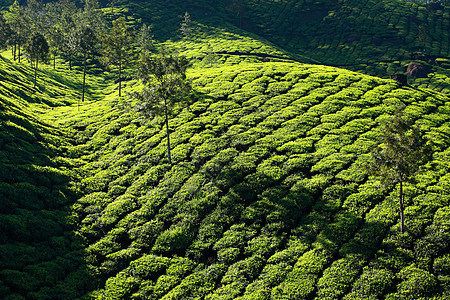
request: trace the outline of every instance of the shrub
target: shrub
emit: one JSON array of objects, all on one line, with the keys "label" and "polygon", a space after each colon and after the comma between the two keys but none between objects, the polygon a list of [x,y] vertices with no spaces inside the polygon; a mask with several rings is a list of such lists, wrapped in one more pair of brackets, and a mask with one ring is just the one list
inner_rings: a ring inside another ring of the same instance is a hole
[{"label": "shrub", "polygon": [[360,257],[347,257],[342,259],[334,261],[332,265],[329,268],[325,270],[323,276],[319,280],[317,284],[317,293],[318,299],[336,299],[341,297],[350,286],[350,285],[358,274],[360,269],[363,262],[360,259]]},{"label": "shrub", "polygon": [[426,230],[427,234],[416,242],[415,249],[416,256],[421,259],[427,260],[437,256],[447,249],[450,244],[450,220],[449,222],[450,214],[450,207],[442,207],[436,211],[433,222]]},{"label": "shrub", "polygon": [[389,270],[383,268],[371,267],[364,267],[363,272],[359,278],[354,283],[352,288],[352,292],[347,296],[343,299],[363,298],[364,299],[372,297],[375,299],[378,299],[393,287],[395,277],[393,273]]},{"label": "shrub", "polygon": [[275,82],[269,83],[266,92],[267,93],[271,96],[282,94],[288,92],[289,90],[292,86],[292,82],[286,81],[278,81],[280,82]]},{"label": "shrub", "polygon": [[136,198],[128,194],[120,196],[115,200],[109,204],[103,211],[99,221],[105,225],[110,225],[117,222],[119,219],[136,208],[137,202]]},{"label": "shrub", "polygon": [[292,266],[296,262],[301,255],[303,255],[309,246],[299,240],[292,238],[288,241],[286,249],[281,251],[277,252],[270,257],[267,262],[269,264],[277,264],[286,263]]},{"label": "shrub", "polygon": [[158,253],[171,252],[177,252],[183,250],[187,248],[194,237],[194,234],[192,226],[188,224],[183,224],[179,225],[174,225],[159,235],[156,240],[154,246],[153,244],[152,250]]},{"label": "shrub", "polygon": [[140,226],[133,227],[129,232],[130,239],[133,239],[132,245],[140,249],[143,248],[147,248],[152,246],[157,236],[162,232],[164,224],[160,221],[155,219],[145,223]]},{"label": "shrub", "polygon": [[[289,279],[278,285],[278,286],[271,290],[271,299],[302,299],[306,298],[314,291],[314,287],[317,277],[316,275],[308,274],[296,274],[295,280]],[[288,276],[295,273],[293,270]]]},{"label": "shrub", "polygon": [[450,276],[450,254],[446,254],[444,255],[439,257],[434,260],[433,267],[433,271],[437,274],[441,275]]},{"label": "shrub", "polygon": [[224,264],[230,265],[238,261],[239,255],[241,254],[241,250],[238,248],[232,247],[227,248],[221,249],[217,251],[217,259],[221,262],[226,263]]},{"label": "shrub", "polygon": [[236,224],[230,227],[230,229],[224,233],[222,238],[218,241],[217,241],[212,249],[219,250],[231,247],[241,248],[242,249],[249,239],[249,238],[253,237],[256,233],[252,228],[248,228],[244,223],[240,224]]},{"label": "shrub", "polygon": [[204,276],[203,272],[197,272],[190,275],[183,279],[181,283],[175,287],[163,297],[161,299],[167,300],[170,299],[198,299],[203,297],[214,289],[215,285],[214,283]]},{"label": "shrub", "polygon": [[132,276],[130,277],[123,273],[119,273],[114,277],[109,278],[106,282],[104,289],[100,291],[97,298],[106,300],[109,299],[122,299],[129,298],[135,289],[139,286],[140,282],[137,278]]},{"label": "shrub", "polygon": [[149,278],[153,278],[157,277],[162,274],[163,274],[166,269],[170,264],[170,259],[166,257],[158,256],[150,254],[144,254],[139,258],[131,262],[127,272],[133,276],[138,277],[144,279]]},{"label": "shrub", "polygon": [[160,298],[165,294],[171,290],[173,288],[180,282],[180,279],[176,276],[164,275],[160,275],[162,276],[159,276],[153,288],[153,294],[152,296],[159,298]]},{"label": "shrub", "polygon": [[407,298],[416,299],[420,297],[425,297],[434,293],[434,292],[437,287],[437,282],[435,276],[424,270],[418,268],[413,265],[407,267],[402,269],[398,275],[399,279],[402,279],[403,281],[397,285],[398,294]]}]

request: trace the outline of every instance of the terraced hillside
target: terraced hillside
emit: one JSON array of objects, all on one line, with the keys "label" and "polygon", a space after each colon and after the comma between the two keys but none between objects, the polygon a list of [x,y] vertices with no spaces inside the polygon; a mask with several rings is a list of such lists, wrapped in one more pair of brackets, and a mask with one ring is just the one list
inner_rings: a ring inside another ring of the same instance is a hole
[{"label": "terraced hillside", "polygon": [[[92,294],[93,298],[111,299],[140,298],[186,299],[190,297],[210,299],[240,299],[365,298],[384,296],[410,298],[448,295],[448,214],[447,167],[449,109],[446,97],[432,92],[398,87],[395,83],[335,68],[287,63],[262,63],[196,70],[191,74],[198,93],[198,101],[171,119],[173,165],[167,164],[165,139],[162,118],[146,123],[119,101],[93,104],[93,117],[87,118],[90,112],[63,119],[83,130],[75,134],[78,145],[73,148],[83,161],[81,187],[85,195],[73,206],[80,227],[76,232],[86,240],[87,266],[106,284]],[[377,143],[379,123],[401,103],[407,104],[407,112],[425,130],[436,146],[433,162],[425,166],[415,186],[407,186],[407,233],[398,233],[397,190],[380,190],[379,183],[366,175],[364,166],[369,148]]]},{"label": "terraced hillside", "polygon": [[[427,73],[424,77],[409,77],[409,84],[422,88],[428,87],[449,94],[449,34],[450,30],[449,7],[436,4],[418,4],[402,0],[388,0],[348,1],[344,0],[318,1],[309,0],[281,1],[252,0],[242,1],[223,0],[212,3],[208,1],[188,1],[167,3],[166,1],[138,2],[132,1],[125,4],[132,12],[142,17],[145,22],[154,24],[155,35],[158,40],[175,39],[180,35],[177,31],[184,12],[189,11],[196,22],[230,30],[230,26],[241,27],[240,33],[253,33],[265,38],[288,52],[295,60],[306,63],[316,63],[340,67],[387,79],[394,73],[405,73],[410,62],[419,62],[425,66]],[[234,3],[243,3],[242,10],[236,10]],[[220,51],[227,51],[226,45]],[[242,18],[238,17],[241,11]]]},{"label": "terraced hillside", "polygon": [[62,131],[42,118],[42,113],[60,106],[70,105],[78,95],[77,86],[78,82],[59,73],[50,71],[39,72],[37,88],[33,88],[33,71],[29,67],[0,58],[0,207],[0,227],[2,234],[0,240],[0,293],[4,299],[25,299],[20,296],[36,299],[76,298],[94,287],[89,285],[89,275],[84,266],[83,247],[80,239],[73,232],[77,225],[70,219],[71,212],[70,207],[79,196],[74,185],[74,169],[77,165],[68,159],[70,145]]},{"label": "terraced hillside", "polygon": [[[188,74],[194,85],[192,104],[178,108],[170,121],[173,164],[168,164],[164,118],[145,119],[135,111],[135,100],[117,97],[114,84],[101,75],[88,75],[88,102],[78,104],[81,74],[75,71],[43,69],[39,74],[37,89],[32,88],[32,70],[26,65],[0,59],[0,196],[2,237],[0,241],[0,293],[7,299],[71,299],[75,298],[120,299],[445,299],[450,297],[450,214],[449,203],[450,103],[445,93],[422,87],[401,87],[396,82],[329,66],[299,63],[294,60],[316,61],[306,52],[274,46],[271,42],[227,24],[222,26],[210,23],[217,17],[207,15],[204,22],[196,22],[192,39],[164,42],[167,49],[177,48],[195,64]],[[400,105],[406,105],[405,112],[433,143],[433,159],[422,167],[414,183],[406,185],[406,231],[399,233],[398,188],[382,189],[379,179],[367,176],[366,165],[371,147],[381,141],[381,126]],[[349,5],[357,6],[356,1],[331,1],[316,14],[338,10]],[[162,2],[150,8],[137,1],[150,20],[154,10],[161,12],[161,22],[175,23],[164,18]],[[209,14],[217,7],[199,2],[194,14]],[[124,83],[126,93],[141,88],[133,79]],[[203,61],[209,47],[217,57],[211,65]],[[233,16],[224,3],[216,9],[223,16]],[[180,11],[192,3],[178,6]]]}]

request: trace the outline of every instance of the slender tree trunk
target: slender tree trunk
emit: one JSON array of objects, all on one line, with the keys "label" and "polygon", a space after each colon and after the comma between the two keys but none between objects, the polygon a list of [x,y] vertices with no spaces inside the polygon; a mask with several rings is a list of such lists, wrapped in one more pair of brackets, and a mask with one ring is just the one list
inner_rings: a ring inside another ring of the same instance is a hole
[{"label": "slender tree trunk", "polygon": [[400,181],[400,193],[399,197],[400,211],[400,222],[401,220],[400,228],[400,232],[403,232],[404,228],[404,202],[403,187],[403,183],[404,182]]},{"label": "slender tree trunk", "polygon": [[20,64],[21,60],[21,50],[20,52],[21,49],[21,45],[19,41],[18,46],[18,60]]},{"label": "slender tree trunk", "polygon": [[119,97],[121,97],[121,80],[122,82],[121,77],[122,65],[120,61],[119,63]]},{"label": "slender tree trunk", "polygon": [[38,63],[38,58],[36,58],[35,69],[34,85],[35,88],[36,86],[37,73]]},{"label": "slender tree trunk", "polygon": [[69,54],[69,70],[72,70],[72,63],[71,54]]},{"label": "slender tree trunk", "polygon": [[53,68],[55,71],[56,67],[56,52],[54,52],[53,55]]},{"label": "slender tree trunk", "polygon": [[13,53],[14,59],[15,62],[16,60],[16,45],[18,44],[14,43]]},{"label": "slender tree trunk", "polygon": [[86,57],[87,55],[85,51],[84,56],[84,64],[83,75],[83,79],[82,96],[82,102],[84,102],[85,92],[85,86],[86,70],[86,62],[87,58]]},{"label": "slender tree trunk", "polygon": [[165,121],[167,137],[167,142],[168,156],[168,160],[170,165],[172,164],[171,159],[170,142],[170,137],[168,121],[168,116],[167,101],[168,100],[164,99],[165,105]]}]

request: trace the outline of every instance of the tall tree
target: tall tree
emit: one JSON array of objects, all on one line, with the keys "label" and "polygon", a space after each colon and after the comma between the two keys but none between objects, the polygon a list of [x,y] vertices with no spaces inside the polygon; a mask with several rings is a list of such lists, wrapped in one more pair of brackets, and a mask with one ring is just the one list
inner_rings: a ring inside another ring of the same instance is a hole
[{"label": "tall tree", "polygon": [[241,29],[242,27],[242,22],[243,16],[245,13],[247,7],[246,6],[245,0],[231,0],[230,7],[230,8],[239,18],[239,25]]},{"label": "tall tree", "polygon": [[182,34],[183,38],[189,38],[191,34],[192,29],[191,28],[191,18],[189,13],[187,12],[185,12],[183,20],[180,25],[180,30]]},{"label": "tall tree", "polygon": [[47,16],[46,8],[42,2],[38,0],[27,0],[26,5],[24,10],[26,23],[27,23],[27,28],[33,32],[39,32],[43,34],[48,30],[46,29],[53,25],[49,23],[47,19],[48,15]]},{"label": "tall tree", "polygon": [[44,36],[40,33],[34,33],[30,38],[25,46],[25,50],[31,61],[34,62],[35,71],[34,82],[34,87],[36,87],[37,71],[39,60],[44,61],[44,62],[48,60],[49,48],[48,44]]},{"label": "tall tree", "polygon": [[137,39],[137,43],[140,50],[144,52],[149,52],[153,50],[153,36],[151,32],[151,26],[147,26],[146,24],[143,24],[139,32]]},{"label": "tall tree", "polygon": [[89,27],[83,27],[80,31],[80,36],[79,34],[80,42],[79,40],[80,50],[81,54],[82,52],[83,60],[83,79],[82,98],[82,102],[84,101],[85,95],[85,88],[86,70],[86,66],[87,56],[92,53],[93,53],[96,47],[97,42],[97,38],[95,34],[91,28]]},{"label": "tall tree", "polygon": [[48,19],[51,25],[47,30],[47,35],[46,37],[49,44],[50,51],[53,55],[53,68],[56,69],[56,56],[59,46],[62,41],[62,36],[60,30],[59,21],[61,14],[60,14],[58,2],[51,2],[46,4],[46,8],[48,16]]},{"label": "tall tree", "polygon": [[56,2],[50,2],[46,4],[46,8],[48,16],[48,21],[51,25],[47,30],[46,38],[49,43],[50,49],[53,56],[53,67],[56,68],[56,55],[61,52],[70,57],[66,52],[67,48],[66,42],[68,42],[68,36],[76,24],[75,19],[79,12],[74,2],[69,0],[60,0]]},{"label": "tall tree", "polygon": [[143,55],[140,63],[138,67],[138,77],[144,83],[145,87],[142,91],[133,93],[132,96],[139,101],[138,110],[146,116],[161,115],[165,115],[165,122],[167,138],[168,163],[172,165],[170,146],[170,133],[168,119],[177,103],[182,104],[188,100],[187,94],[191,91],[191,86],[190,82],[186,77],[186,69],[190,66],[190,62],[185,57],[163,51],[160,55],[151,55],[148,53]]},{"label": "tall tree", "polygon": [[14,61],[16,58],[16,48],[18,51],[18,55],[19,63],[21,60],[21,48],[27,37],[30,31],[27,27],[26,22],[25,12],[22,6],[20,6],[19,1],[15,0],[13,4],[9,8],[8,12],[5,13],[5,18],[10,27],[13,32],[13,35],[11,41],[14,46]]},{"label": "tall tree", "polygon": [[[55,15],[56,13],[54,27],[55,25],[55,34],[54,36],[56,44],[55,47],[55,51],[59,51],[67,57],[69,61],[69,69],[72,70],[72,60],[78,48],[77,32],[76,27],[77,21],[77,17],[80,12],[73,1],[67,0],[59,0],[55,5],[54,11]],[[54,65],[55,63],[55,56],[54,58]]]},{"label": "tall tree", "polygon": [[369,165],[369,169],[370,173],[381,177],[382,183],[386,186],[399,184],[399,211],[401,223],[400,230],[402,233],[404,229],[404,193],[403,186],[405,182],[410,182],[413,177],[418,171],[420,166],[427,162],[431,157],[431,146],[424,137],[418,126],[413,126],[404,115],[402,110],[399,109],[382,127],[382,144],[373,149],[371,153],[372,159]]},{"label": "tall tree", "polygon": [[103,55],[104,61],[108,64],[117,66],[119,69],[118,84],[119,82],[119,97],[121,97],[121,91],[122,71],[124,67],[131,61],[132,57],[132,47],[133,35],[132,31],[130,27],[126,22],[125,17],[120,17],[112,22],[113,25],[109,33],[106,34],[103,39]]},{"label": "tall tree", "polygon": [[79,32],[78,28],[74,27],[73,28],[72,27],[64,38],[63,49],[63,53],[68,56],[69,64],[69,69],[72,70],[72,63],[74,58],[78,52],[79,50],[79,40],[80,42],[79,36]]},{"label": "tall tree", "polygon": [[82,24],[84,26],[90,27],[93,32],[98,36],[103,32],[106,26],[102,11],[99,8],[100,6],[97,0],[85,0],[83,9],[76,15],[76,20],[78,24]]},{"label": "tall tree", "polygon": [[2,49],[6,47],[8,42],[12,35],[12,31],[9,25],[4,18],[2,14],[0,14],[0,49]]}]

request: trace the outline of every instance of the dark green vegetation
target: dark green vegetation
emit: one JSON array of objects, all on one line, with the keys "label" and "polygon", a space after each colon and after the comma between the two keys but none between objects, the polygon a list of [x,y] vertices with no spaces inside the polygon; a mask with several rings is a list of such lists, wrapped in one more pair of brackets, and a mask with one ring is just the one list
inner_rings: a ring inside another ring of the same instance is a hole
[{"label": "dark green vegetation", "polygon": [[[378,17],[372,1],[284,1],[284,10],[275,10],[276,1],[247,1],[238,14],[223,3],[212,4],[208,1],[145,4],[137,1],[129,4],[130,12],[150,19],[157,39],[173,38],[163,46],[192,58],[193,68],[187,71],[194,90],[191,104],[173,108],[175,114],[169,120],[172,165],[168,160],[164,115],[146,119],[134,109],[139,103],[129,97],[117,97],[117,72],[87,72],[86,101],[77,105],[82,92],[83,70],[79,65],[71,72],[61,58],[59,71],[43,65],[33,88],[34,68],[13,61],[10,48],[0,60],[0,227],[3,233],[0,244],[0,293],[7,299],[70,299],[78,297],[110,299],[445,299],[450,297],[450,175],[450,101],[445,93],[423,87],[402,87],[392,81],[329,66],[298,63],[293,60],[339,64],[338,48],[330,40],[328,52],[315,51],[310,42],[325,36],[318,25],[314,39],[311,24],[328,20],[333,9],[341,21],[359,25],[362,35],[371,35],[370,24],[384,25]],[[368,176],[366,169],[372,147],[379,144],[383,135],[381,126],[403,104],[405,113],[433,144],[431,161],[421,166],[414,180],[404,184],[405,228],[401,234],[398,208],[399,191],[396,187],[384,188],[378,178]],[[424,9],[401,1],[376,1],[404,15],[416,11],[419,19]],[[354,45],[354,61],[363,64],[379,59],[366,53],[371,46],[362,39]],[[300,33],[283,27],[284,22],[294,22],[293,30],[309,27],[297,49],[286,41]],[[178,28],[186,10],[192,17],[191,35],[182,39]],[[123,82],[123,96],[143,88],[136,80]],[[328,28],[337,39],[339,24]],[[262,34],[278,46],[244,30]],[[282,23],[268,27],[265,22],[277,19]],[[433,87],[435,77],[428,77],[427,87]],[[123,6],[116,6],[112,12],[127,11]],[[397,51],[410,51],[413,42]],[[445,12],[425,10],[427,16]],[[446,70],[433,65],[444,77]],[[388,59],[398,59],[394,54],[385,54]],[[377,48],[388,49],[383,42]]]},{"label": "dark green vegetation", "polygon": [[78,198],[73,184],[74,174],[71,170],[75,167],[76,162],[67,160],[67,150],[70,145],[61,130],[42,120],[39,112],[61,105],[69,105],[77,95],[77,83],[57,73],[48,72],[39,74],[37,82],[40,92],[36,92],[34,85],[34,72],[31,68],[9,62],[0,58],[0,146],[0,226],[2,234],[0,240],[0,293],[4,298],[22,299],[19,295],[40,299],[63,298],[72,298],[93,288],[86,279],[89,275],[85,266],[82,240],[73,233],[76,226],[71,217],[70,205]]},{"label": "dark green vegetation", "polygon": [[420,130],[419,126],[411,126],[412,121],[407,119],[408,117],[402,113],[402,108],[399,107],[393,117],[386,120],[382,131],[382,144],[371,150],[372,162],[368,167],[372,174],[380,176],[382,183],[388,186],[399,184],[399,203],[400,225],[400,231],[403,232],[404,228],[404,193],[403,186],[405,182],[411,181],[420,169],[421,166],[426,164],[431,159],[432,153],[432,144],[425,137],[425,133]]},{"label": "dark green vegetation", "polygon": [[[131,11],[142,17],[146,21],[162,25],[155,28],[155,38],[164,40],[173,37],[185,11],[189,11],[193,20],[201,20],[203,25],[224,28],[229,32],[251,32],[263,37],[285,50],[288,55],[298,61],[336,66],[383,78],[387,78],[394,73],[406,72],[408,64],[415,61],[423,64],[428,71],[424,78],[409,77],[409,83],[417,87],[427,87],[446,93],[450,92],[449,80],[450,68],[449,46],[450,42],[450,6],[418,4],[400,0],[370,0],[366,1],[354,0],[335,0],[323,1],[307,0],[285,1],[257,0],[241,0],[195,1],[191,0],[180,3],[174,0],[169,3],[157,1],[148,3],[137,1],[129,4]],[[228,47],[214,47],[216,51],[234,52],[239,50],[245,54],[268,54],[268,49],[232,45]],[[233,1],[245,3],[242,12],[242,30],[238,30],[241,19],[232,5]]]}]

